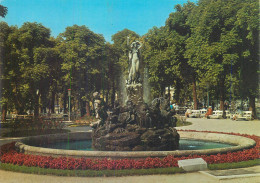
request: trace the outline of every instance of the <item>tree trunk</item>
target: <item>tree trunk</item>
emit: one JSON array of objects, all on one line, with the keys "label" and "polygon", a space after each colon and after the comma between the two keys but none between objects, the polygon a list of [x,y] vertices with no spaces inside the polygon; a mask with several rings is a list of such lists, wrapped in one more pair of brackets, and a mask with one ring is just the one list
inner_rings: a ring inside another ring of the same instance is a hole
[{"label": "tree trunk", "polygon": [[52,113],[56,112],[54,111],[55,103],[55,93],[56,92],[52,91],[51,99],[51,103],[50,108],[51,113]]},{"label": "tree trunk", "polygon": [[63,112],[64,114],[67,113],[67,107],[66,109],[67,101],[67,97],[68,99],[67,92],[65,89],[65,93],[63,99]]},{"label": "tree trunk", "polygon": [[2,107],[2,116],[1,120],[3,123],[6,119],[7,109],[7,104],[3,104]]},{"label": "tree trunk", "polygon": [[42,113],[46,113],[47,104],[46,91],[42,91],[41,94],[41,105],[42,103],[41,111]]},{"label": "tree trunk", "polygon": [[225,77],[223,77],[222,79],[221,77],[220,84],[220,110],[224,111],[223,112],[223,118],[226,118],[225,107],[224,108],[225,94]]},{"label": "tree trunk", "polygon": [[89,116],[90,116],[90,106],[89,101],[86,101],[86,115]]},{"label": "tree trunk", "polygon": [[165,86],[163,85],[161,85],[161,92],[160,97],[165,97]]},{"label": "tree trunk", "polygon": [[181,103],[180,102],[180,91],[181,87],[180,89],[180,83],[178,79],[177,78],[176,84],[175,97],[174,98],[177,104]]},{"label": "tree trunk", "polygon": [[197,110],[198,108],[197,99],[196,84],[196,80],[194,75],[192,78],[192,85],[193,91],[192,89],[193,98],[194,106],[194,110]]},{"label": "tree trunk", "polygon": [[83,100],[79,101],[80,103],[80,105],[81,117],[85,115],[86,113],[86,107],[85,109],[86,105],[86,101],[81,101]]},{"label": "tree trunk", "polygon": [[256,112],[255,101],[255,97],[253,95],[249,95],[249,110],[252,111],[252,115],[253,119],[256,119],[257,117]]},{"label": "tree trunk", "polygon": [[109,100],[109,89],[107,89],[106,92],[106,100],[105,100],[108,105],[110,105],[109,102],[108,98]]}]

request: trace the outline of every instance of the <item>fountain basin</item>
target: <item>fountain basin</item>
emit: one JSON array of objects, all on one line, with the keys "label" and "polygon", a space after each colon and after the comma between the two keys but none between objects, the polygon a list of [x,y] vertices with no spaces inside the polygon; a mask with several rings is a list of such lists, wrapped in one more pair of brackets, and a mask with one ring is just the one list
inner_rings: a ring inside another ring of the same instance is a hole
[{"label": "fountain basin", "polygon": [[[90,151],[94,151],[98,150],[94,148],[92,144],[93,144],[93,141],[91,140],[80,140],[74,141],[71,140],[67,141],[59,142],[55,142],[40,144],[36,144],[32,146],[47,148],[56,149],[71,150]],[[217,142],[207,141],[203,140],[181,139],[179,141],[179,149],[177,150],[192,150],[207,149],[222,148],[227,147],[231,147],[235,145],[221,143]],[[26,144],[29,145],[31,144]]]},{"label": "fountain basin", "polygon": [[[70,150],[54,149],[38,147],[32,146],[34,144],[43,143],[58,142],[67,141],[68,139],[73,141],[91,139],[91,131],[88,132],[73,132],[65,134],[58,134],[44,135],[31,137],[27,137],[19,141],[15,145],[17,150],[26,154],[42,155],[55,157],[60,156],[78,157],[93,158],[101,158],[122,159],[126,158],[131,159],[137,159],[151,157],[157,157],[162,158],[169,155],[178,156],[185,156],[197,154],[198,155],[208,155],[220,153],[232,152],[253,147],[256,144],[254,140],[245,137],[233,135],[225,134],[198,132],[178,131],[181,138],[188,139],[204,140],[223,143],[231,144],[236,145],[232,147],[218,148],[214,149],[194,150],[185,150],[163,151],[101,151],[90,151]],[[25,145],[27,144],[32,144],[32,145]]]}]

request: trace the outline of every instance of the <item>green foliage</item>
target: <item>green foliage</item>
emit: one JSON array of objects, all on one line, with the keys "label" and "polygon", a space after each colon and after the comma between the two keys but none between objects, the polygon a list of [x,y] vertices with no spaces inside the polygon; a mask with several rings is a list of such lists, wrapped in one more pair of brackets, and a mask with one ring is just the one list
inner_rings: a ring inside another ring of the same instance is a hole
[{"label": "green foliage", "polygon": [[[165,92],[165,87],[173,86],[175,90],[175,101],[183,103],[189,101],[193,94],[193,101],[204,100],[208,90],[212,99],[223,101],[230,97],[234,98],[250,99],[250,105],[253,110],[255,97],[259,96],[259,78],[257,73],[259,64],[259,2],[255,0],[217,0],[213,1],[205,0],[199,0],[197,4],[189,2],[175,6],[175,11],[170,14],[164,26],[159,28],[154,27],[141,37],[133,31],[126,29],[118,32],[112,36],[113,44],[106,43],[103,36],[95,33],[85,26],[74,25],[69,27],[55,39],[50,36],[50,30],[39,23],[26,22],[21,27],[11,26],[4,22],[0,22],[0,46],[3,50],[3,59],[4,74],[2,78],[2,97],[1,101],[4,111],[12,111],[22,114],[28,111],[34,110],[36,116],[40,107],[44,113],[47,106],[53,113],[55,101],[63,104],[64,112],[67,112],[68,89],[72,88],[71,105],[74,110],[80,109],[81,117],[86,113],[86,109],[92,100],[92,92],[97,91],[102,91],[102,96],[112,105],[115,99],[116,87],[120,97],[120,76],[128,72],[128,54],[127,37],[130,36],[130,43],[138,39],[144,44],[141,50],[141,60],[149,71],[149,79],[153,96],[162,96]],[[8,9],[0,5],[0,16],[4,17]]]},{"label": "green foliage", "polygon": [[240,81],[240,94],[242,98],[251,97],[255,97],[259,96],[259,77],[257,73],[259,65],[259,26],[259,1],[251,1],[248,0],[241,2],[241,9],[238,9],[236,23],[235,21],[236,30],[238,33],[241,40],[241,44],[239,46],[239,60],[240,68],[238,77]]},{"label": "green foliage", "polygon": [[[166,86],[174,86],[176,89],[176,99],[179,103],[180,99],[180,95],[186,98],[188,97],[185,92],[180,89],[192,82],[191,78],[194,77],[194,72],[192,68],[188,63],[186,58],[184,57],[186,41],[190,34],[190,28],[186,21],[187,18],[192,9],[194,8],[195,4],[189,2],[183,6],[177,5],[175,8],[176,12],[170,14],[165,26],[160,28],[155,27],[152,29],[144,36],[145,38],[144,59],[147,63],[149,70],[150,77],[150,81],[152,85],[155,97],[163,94]],[[158,90],[161,92],[156,92]]]},{"label": "green foliage", "polygon": [[58,38],[59,42],[58,41],[57,47],[60,52],[60,55],[63,60],[61,64],[61,70],[63,74],[62,79],[63,86],[62,87],[65,92],[68,88],[72,88],[73,96],[78,96],[71,100],[78,100],[80,104],[81,115],[85,114],[86,101],[91,101],[91,96],[94,91],[98,91],[104,88],[104,68],[106,68],[107,64],[104,59],[105,43],[103,36],[96,34],[90,30],[85,26],[74,25],[66,28],[65,32],[60,34]]},{"label": "green foliage", "polygon": [[0,16],[4,18],[6,16],[8,9],[8,8],[2,5],[0,5]]},{"label": "green foliage", "polygon": [[[254,32],[258,32],[258,27],[248,25],[252,22],[257,23],[259,19],[257,1],[226,1],[222,0],[212,1],[201,0],[193,10],[188,18],[188,23],[191,27],[191,35],[187,41],[187,50],[185,55],[189,60],[189,64],[196,69],[196,72],[199,77],[199,80],[202,86],[208,86],[216,89],[216,94],[220,94],[220,100],[225,100],[230,93],[237,93],[238,81],[242,77],[244,81],[247,80],[247,86],[240,85],[242,90],[251,90],[258,85],[253,78],[257,78],[255,68],[257,64],[252,64],[253,67],[249,67],[250,63],[249,60],[257,60],[256,56],[247,60],[242,57],[250,55],[254,52],[253,49],[257,49],[256,40],[259,40],[256,33],[253,39]],[[231,82],[234,84],[233,89],[229,89],[229,94],[227,91]],[[250,73],[254,73],[247,78],[251,78],[249,80],[245,79],[242,75],[246,76]],[[246,64],[250,69],[246,70],[243,64]],[[248,49],[252,48],[251,54]],[[251,37],[251,41],[247,40]],[[240,97],[245,98],[241,94]],[[249,96],[247,93],[245,96]]]},{"label": "green foliage", "polygon": [[[43,110],[49,107],[53,113],[55,98],[61,97],[66,98],[67,96],[63,91],[67,92],[68,88],[73,87],[72,100],[79,101],[81,110],[83,116],[86,105],[84,102],[91,99],[92,92],[104,89],[105,78],[105,74],[108,63],[104,55],[106,48],[103,36],[96,34],[84,26],[79,26],[75,25],[67,28],[65,32],[60,34],[57,39],[50,38],[50,30],[37,23],[24,23],[21,28],[14,27],[10,27],[5,23],[1,23],[1,34],[3,33],[5,53],[4,74],[4,90],[2,104],[8,104],[8,111],[15,111],[19,114],[23,114],[28,110],[38,111],[40,106]],[[114,61],[110,59],[110,63]],[[67,106],[64,103],[64,108]]]},{"label": "green foliage", "polygon": [[65,176],[87,177],[99,177],[103,176],[110,177],[131,176],[138,175],[150,175],[165,174],[184,173],[184,169],[174,167],[170,168],[161,168],[147,169],[143,169],[135,170],[137,169],[125,170],[102,170],[98,171],[94,170],[65,170],[51,169],[47,169],[35,167],[30,167],[14,165],[2,163],[0,165],[0,169],[8,171],[12,171],[25,173],[36,174],[48,175]]},{"label": "green foliage", "polygon": [[[35,118],[28,116],[27,118],[23,119],[16,118],[6,122],[4,125],[4,127],[9,129],[10,132],[9,132],[3,135],[6,136],[23,136],[23,135],[27,136],[28,134],[33,135],[33,134],[36,135],[48,133],[59,132],[64,128],[64,124],[61,120],[53,119]],[[54,130],[53,131],[53,132],[50,131]]]},{"label": "green foliage", "polygon": [[9,31],[6,24],[5,27],[6,32],[5,34],[6,38],[4,44],[5,52],[4,56],[5,60],[4,65],[4,85],[3,102],[14,108],[19,114],[23,114],[25,111],[33,108],[33,103],[36,103],[36,91],[41,84],[40,80],[46,79],[46,76],[48,76],[48,65],[42,63],[34,58],[35,51],[37,54],[37,49],[42,48],[49,46],[50,30],[46,28],[40,24],[36,23],[25,22],[21,28],[13,27],[9,27]]}]

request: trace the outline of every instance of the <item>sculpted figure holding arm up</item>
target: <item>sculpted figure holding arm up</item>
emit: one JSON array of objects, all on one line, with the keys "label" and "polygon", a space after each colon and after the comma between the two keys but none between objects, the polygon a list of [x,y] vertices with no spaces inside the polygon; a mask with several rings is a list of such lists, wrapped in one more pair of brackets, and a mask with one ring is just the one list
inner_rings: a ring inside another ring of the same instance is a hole
[{"label": "sculpted figure holding arm up", "polygon": [[[139,69],[140,65],[140,59],[138,54],[139,50],[142,46],[142,45],[139,41],[136,41],[132,42],[129,48],[129,69],[128,84],[134,84],[140,82],[140,73]],[[127,44],[129,47],[129,35],[127,38]]]}]

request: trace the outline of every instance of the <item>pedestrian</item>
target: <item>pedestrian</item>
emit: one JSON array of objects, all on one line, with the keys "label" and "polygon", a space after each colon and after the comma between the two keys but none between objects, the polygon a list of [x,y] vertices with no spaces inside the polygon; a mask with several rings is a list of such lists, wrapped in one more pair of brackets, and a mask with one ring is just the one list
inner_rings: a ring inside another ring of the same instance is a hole
[{"label": "pedestrian", "polygon": [[205,113],[205,117],[207,117],[208,119],[209,115],[212,115],[213,113],[212,107],[210,105],[209,107],[206,114]]}]

